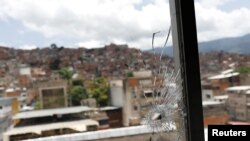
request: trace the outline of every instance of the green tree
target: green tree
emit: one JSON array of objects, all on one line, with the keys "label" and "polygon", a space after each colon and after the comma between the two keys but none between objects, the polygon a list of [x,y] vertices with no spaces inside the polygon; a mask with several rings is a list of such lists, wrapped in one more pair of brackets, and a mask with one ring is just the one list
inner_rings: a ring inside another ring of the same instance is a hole
[{"label": "green tree", "polygon": [[35,104],[34,109],[37,110],[41,109],[41,106],[39,101],[36,101]]},{"label": "green tree", "polygon": [[75,80],[73,80],[72,83],[73,86],[83,86],[83,80],[79,79]]},{"label": "green tree", "polygon": [[57,49],[58,48],[56,44],[54,43],[50,45],[51,49]]},{"label": "green tree", "polygon": [[59,70],[59,74],[63,79],[67,80],[69,86],[71,83],[72,77],[74,73],[73,70],[72,70],[69,68],[63,68]]},{"label": "green tree", "polygon": [[128,72],[127,72],[126,76],[129,77],[133,77],[133,73],[134,72],[130,71]]},{"label": "green tree", "polygon": [[49,65],[50,69],[53,70],[58,70],[61,62],[62,61],[58,58],[57,58],[53,60],[52,61]]},{"label": "green tree", "polygon": [[241,67],[237,69],[236,68],[236,72],[240,72],[238,73],[243,74],[250,73],[250,67]]},{"label": "green tree", "polygon": [[[71,90],[71,85],[72,77],[74,73],[73,70],[72,70],[69,68],[63,68],[59,70],[59,74],[63,79],[67,80],[68,86],[68,94]],[[73,97],[69,96],[69,105],[72,106],[72,99],[71,98]]]},{"label": "green tree", "polygon": [[109,97],[109,85],[107,79],[103,77],[97,77],[92,80],[91,80],[88,91],[91,96],[91,97],[95,98],[99,106],[106,106],[108,105]]},{"label": "green tree", "polygon": [[75,106],[82,104],[80,103],[82,99],[84,99],[88,98],[88,95],[86,89],[82,86],[74,86],[71,91],[71,95],[70,96],[72,101],[72,105]]}]

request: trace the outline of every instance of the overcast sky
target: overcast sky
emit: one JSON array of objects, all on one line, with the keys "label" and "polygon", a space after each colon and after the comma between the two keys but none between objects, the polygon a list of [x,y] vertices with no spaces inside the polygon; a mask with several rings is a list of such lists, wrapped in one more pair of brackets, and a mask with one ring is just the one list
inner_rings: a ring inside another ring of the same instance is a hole
[{"label": "overcast sky", "polygon": [[[83,46],[89,48],[96,47],[100,47],[111,42],[121,44],[125,43],[133,47],[144,49],[151,47],[151,37],[153,32],[162,31],[156,41],[159,46],[164,43],[165,34],[169,27],[170,23],[168,0],[0,0],[0,45],[29,49],[31,48],[48,46],[52,43],[56,43],[58,46],[75,47]],[[250,33],[250,0],[196,0],[196,16],[199,41],[207,41],[227,37],[239,36]]]}]

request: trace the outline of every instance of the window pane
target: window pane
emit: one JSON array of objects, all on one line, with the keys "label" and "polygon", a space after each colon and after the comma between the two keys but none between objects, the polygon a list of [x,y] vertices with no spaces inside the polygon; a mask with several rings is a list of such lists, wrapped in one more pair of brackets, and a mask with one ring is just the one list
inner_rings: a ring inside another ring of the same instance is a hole
[{"label": "window pane", "polygon": [[[37,139],[42,140],[72,140],[76,139],[83,140],[127,140],[169,140],[173,141],[186,140],[185,134],[188,125],[186,125],[187,108],[184,103],[183,90],[182,66],[175,64],[181,59],[173,54],[173,46],[178,47],[176,37],[172,36],[172,30],[177,30],[177,25],[171,25],[169,2],[160,0],[124,1],[102,0],[84,1],[76,0],[72,2],[64,0],[26,1],[21,2],[17,0],[12,2],[4,0],[0,3],[3,7],[0,11],[0,27],[4,32],[0,32],[0,95],[4,97],[11,97],[15,99],[10,104],[12,113],[19,108],[18,113],[13,114],[13,129],[3,131],[4,141],[11,140]],[[206,90],[205,99],[212,99],[213,95],[211,91]],[[247,116],[241,110],[241,117]],[[231,79],[233,83],[239,79]],[[69,136],[58,136],[66,134]]]},{"label": "window pane", "polygon": [[244,0],[238,1],[234,0],[228,1],[218,2],[206,0],[196,0],[195,3],[197,27],[198,31],[199,49],[200,67],[202,90],[204,121],[205,128],[207,125],[226,124],[234,125],[243,124],[249,124],[250,119],[248,107],[248,96],[247,94],[250,88],[249,77],[250,79],[249,70],[249,59],[250,61],[249,52],[249,23],[247,22],[241,25],[242,19],[246,20],[249,19],[250,10],[249,12],[250,5],[249,1]]}]

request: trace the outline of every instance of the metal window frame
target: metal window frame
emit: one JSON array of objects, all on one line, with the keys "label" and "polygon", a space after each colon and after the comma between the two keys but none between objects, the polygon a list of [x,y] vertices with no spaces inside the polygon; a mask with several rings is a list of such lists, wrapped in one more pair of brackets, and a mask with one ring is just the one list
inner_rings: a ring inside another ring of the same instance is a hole
[{"label": "metal window frame", "polygon": [[201,92],[200,69],[199,64],[199,59],[197,38],[197,34],[194,3],[194,0],[169,0],[171,20],[174,57],[174,59],[176,68],[181,68],[181,73],[183,80],[183,87],[184,103],[186,107],[187,116],[185,120],[186,126],[186,141],[204,141],[204,135],[203,114]]}]

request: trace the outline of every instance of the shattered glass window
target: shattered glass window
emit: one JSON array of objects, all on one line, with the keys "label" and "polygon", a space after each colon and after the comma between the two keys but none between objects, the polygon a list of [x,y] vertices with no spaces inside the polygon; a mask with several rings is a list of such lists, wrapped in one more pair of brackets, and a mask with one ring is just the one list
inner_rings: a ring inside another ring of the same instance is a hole
[{"label": "shattered glass window", "polygon": [[174,61],[170,59],[166,59],[166,49],[170,49],[167,44],[171,35],[171,25],[167,31],[165,39],[161,48],[155,48],[154,44],[156,40],[158,34],[165,35],[159,31],[152,34],[152,52],[154,55],[154,62],[159,62],[157,68],[153,74],[152,77],[151,91],[143,92],[144,97],[146,102],[148,106],[146,112],[142,118],[142,124],[146,125],[148,129],[152,131],[152,133],[149,139],[151,141],[158,141],[163,140],[165,134],[171,133],[175,134],[171,138],[171,140],[175,140],[177,141],[181,140],[185,140],[184,136],[185,130],[184,120],[185,112],[185,107],[183,106],[182,85],[182,81],[180,73],[180,68],[175,68],[173,63]]},{"label": "shattered glass window", "polygon": [[182,73],[180,67],[175,65],[176,61],[173,52],[173,41],[172,32],[173,28],[171,24],[169,0],[92,0],[88,1],[78,0],[71,1],[67,0],[26,0],[22,1],[16,0],[11,1],[5,0],[0,0],[0,49],[0,88],[4,87],[4,92],[0,91],[0,96],[17,97],[21,105],[15,104],[19,109],[12,116],[13,124],[7,127],[14,127],[3,132],[4,141],[15,140],[37,140],[41,141],[78,140],[107,140],[118,139],[144,141],[185,141],[186,123],[186,110],[184,105]]}]

